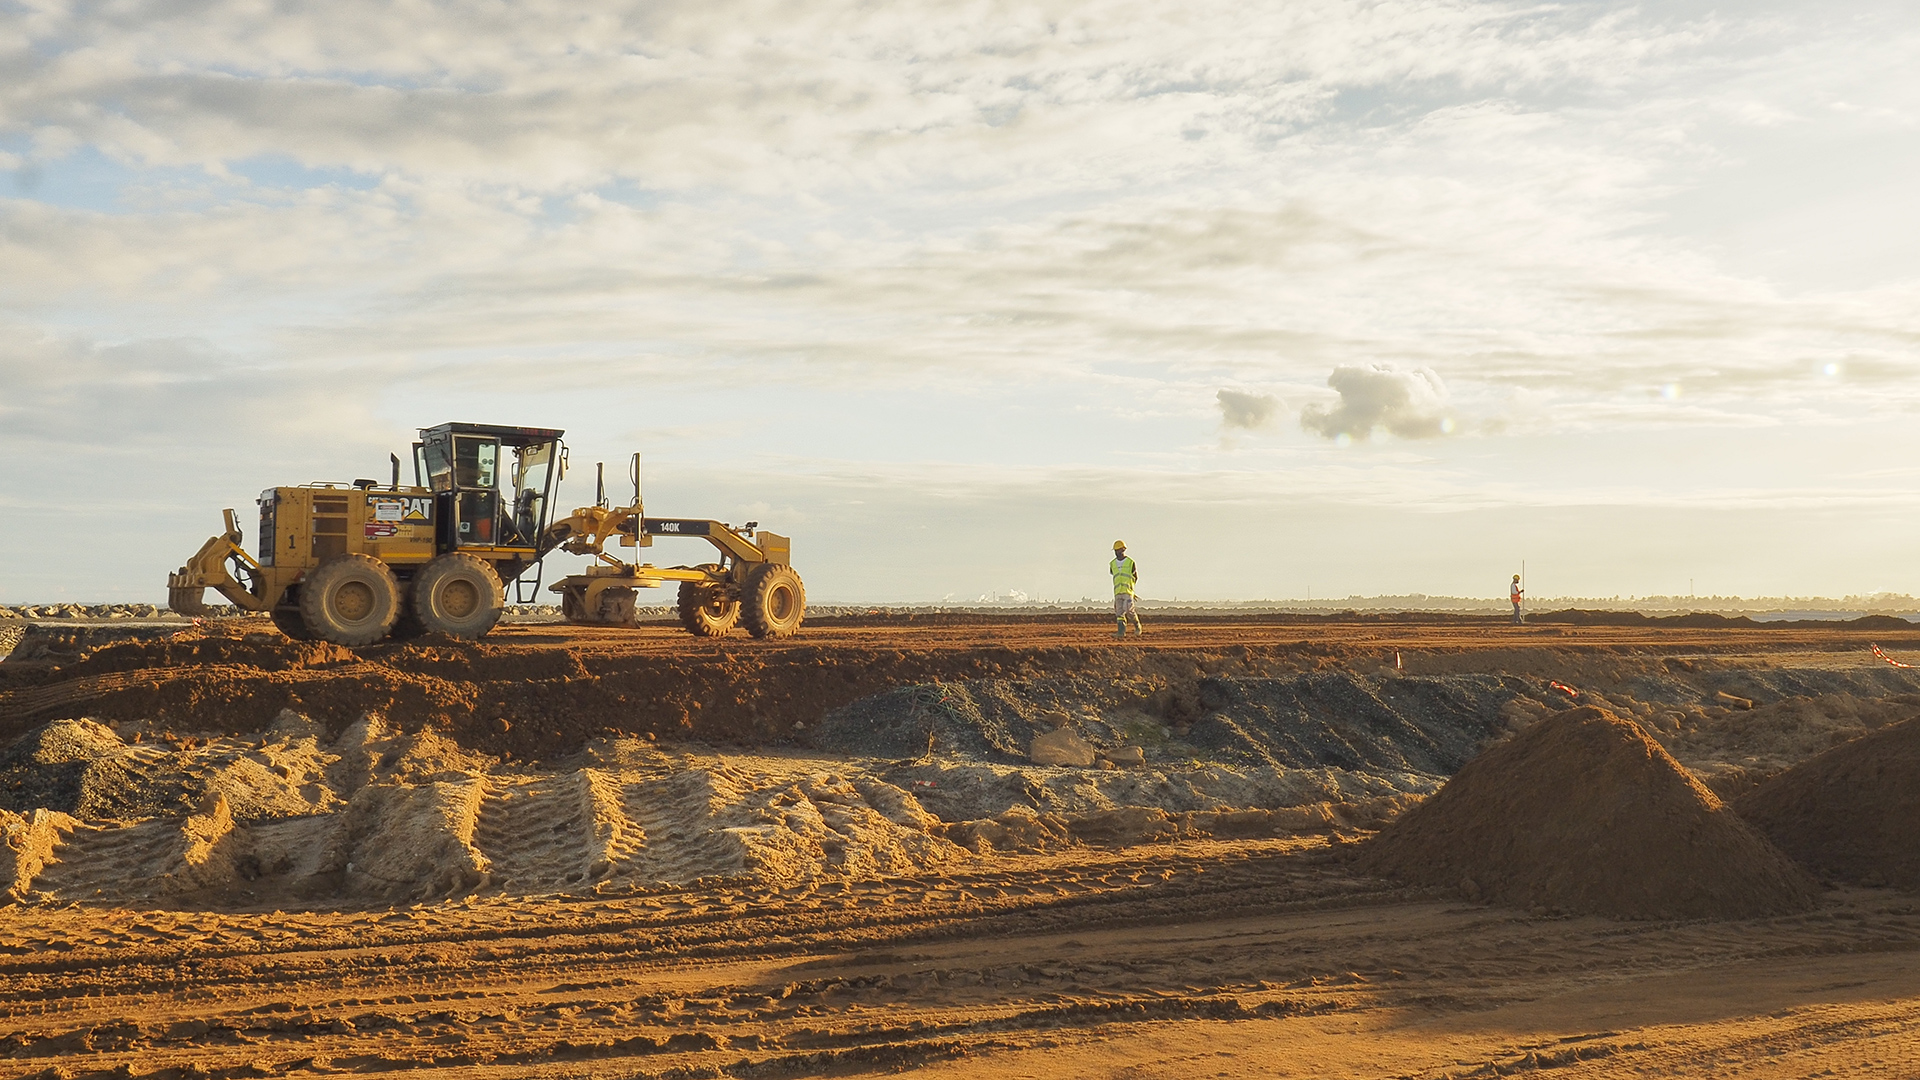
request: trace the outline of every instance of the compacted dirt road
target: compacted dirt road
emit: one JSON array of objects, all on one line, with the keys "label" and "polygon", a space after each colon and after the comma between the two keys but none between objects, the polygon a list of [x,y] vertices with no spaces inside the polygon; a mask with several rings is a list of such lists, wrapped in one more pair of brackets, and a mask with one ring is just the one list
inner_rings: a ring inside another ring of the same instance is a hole
[{"label": "compacted dirt road", "polygon": [[[1920,715],[1920,679],[1869,651],[1913,662],[1920,633],[1900,625],[1500,625],[1490,620],[1161,619],[1143,642],[1111,643],[1102,619],[825,619],[791,642],[698,641],[670,630],[507,626],[480,645],[425,640],[352,651],[292,642],[244,621],[121,639],[37,634],[0,667],[0,893],[0,1077],[206,1077],[400,1073],[436,1077],[732,1077],[884,1074],[1053,1077],[1920,1076],[1920,896],[1873,882],[1822,877],[1810,908],[1760,919],[1637,920],[1493,905],[1357,874],[1353,854],[1476,753],[1579,703],[1617,713],[1692,776],[1709,811],[1807,760]],[[1067,726],[1101,749],[1097,768],[1027,763],[1024,740]]]},{"label": "compacted dirt road", "polygon": [[297,1076],[338,1072],[447,1076],[766,1076],[885,1073],[911,1067],[958,1075],[1416,1077],[1511,1075],[1551,1069],[1554,1076],[1911,1075],[1920,1067],[1920,922],[1912,896],[1880,890],[1838,890],[1814,913],[1754,922],[1630,923],[1551,916],[1413,898],[1340,873],[1322,843],[1249,842],[1156,846],[1047,858],[993,871],[767,890],[725,883],[623,899],[490,899],[363,912],[13,911],[0,934],[6,1076]]}]

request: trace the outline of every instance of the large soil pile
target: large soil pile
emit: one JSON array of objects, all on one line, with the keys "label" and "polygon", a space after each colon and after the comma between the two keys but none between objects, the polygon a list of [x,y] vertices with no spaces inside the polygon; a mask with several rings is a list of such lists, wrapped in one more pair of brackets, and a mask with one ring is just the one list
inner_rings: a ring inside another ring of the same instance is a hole
[{"label": "large soil pile", "polygon": [[1468,762],[1437,794],[1387,827],[1364,849],[1357,862],[1361,870],[1513,905],[1624,918],[1744,918],[1804,910],[1813,903],[1814,887],[1806,875],[1692,777],[1636,725],[1590,705],[1551,716]]},{"label": "large soil pile", "polygon": [[1734,801],[1733,808],[1791,856],[1821,873],[1842,880],[1920,888],[1920,717],[1886,727],[1831,749],[1780,774]]}]

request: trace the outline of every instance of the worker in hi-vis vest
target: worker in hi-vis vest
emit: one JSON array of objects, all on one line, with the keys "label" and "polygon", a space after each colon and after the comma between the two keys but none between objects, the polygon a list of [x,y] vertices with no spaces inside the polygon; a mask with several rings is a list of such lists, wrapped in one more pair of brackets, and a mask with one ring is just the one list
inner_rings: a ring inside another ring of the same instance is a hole
[{"label": "worker in hi-vis vest", "polygon": [[1128,619],[1132,619],[1136,635],[1143,635],[1144,631],[1135,608],[1135,586],[1139,577],[1136,562],[1127,556],[1124,542],[1116,540],[1113,545],[1114,558],[1109,566],[1114,585],[1114,610],[1116,621],[1116,638],[1124,638]]},{"label": "worker in hi-vis vest", "polygon": [[1516,574],[1512,578],[1510,589],[1510,599],[1513,609],[1513,625],[1522,625],[1522,612],[1523,590],[1520,575]]}]

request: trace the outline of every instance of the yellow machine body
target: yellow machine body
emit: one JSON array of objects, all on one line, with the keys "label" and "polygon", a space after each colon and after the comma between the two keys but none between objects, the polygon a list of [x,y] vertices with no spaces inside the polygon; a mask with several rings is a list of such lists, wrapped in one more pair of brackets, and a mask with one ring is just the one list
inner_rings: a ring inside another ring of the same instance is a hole
[{"label": "yellow machine body", "polygon": [[[506,581],[537,589],[539,561],[554,549],[594,556],[596,565],[551,585],[569,622],[633,626],[636,589],[676,583],[682,620],[696,635],[724,634],[739,620],[755,637],[784,637],[797,630],[804,608],[804,589],[791,567],[788,537],[706,519],[649,519],[640,505],[638,454],[634,459],[635,498],[629,507],[609,508],[603,498],[547,525],[547,509],[566,462],[559,430],[446,423],[426,430],[414,448],[416,484],[403,487],[395,455],[393,483],[311,484],[261,492],[257,550],[248,552],[234,510],[225,510],[225,529],[169,577],[169,607],[182,614],[200,615],[209,587],[243,610],[272,612],[276,625],[289,634],[358,646],[394,634],[440,631],[470,639],[488,633],[505,605]],[[656,536],[700,537],[717,549],[719,561],[695,566],[658,567],[621,561],[603,551],[608,539],[625,546],[651,546]]]}]

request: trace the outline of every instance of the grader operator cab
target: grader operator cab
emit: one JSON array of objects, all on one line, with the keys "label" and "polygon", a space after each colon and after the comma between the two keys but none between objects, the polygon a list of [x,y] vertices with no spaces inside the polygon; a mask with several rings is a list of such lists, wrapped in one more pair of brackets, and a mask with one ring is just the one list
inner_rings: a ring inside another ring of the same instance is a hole
[{"label": "grader operator cab", "polygon": [[[594,556],[597,564],[554,585],[568,622],[635,626],[635,590],[678,581],[680,620],[693,634],[720,636],[742,621],[755,637],[785,637],[796,631],[804,614],[804,586],[788,564],[790,543],[784,536],[702,519],[646,519],[640,502],[639,455],[634,455],[632,506],[609,508],[602,484],[594,505],[548,521],[567,458],[561,430],[450,423],[422,430],[414,448],[414,484],[400,484],[400,458],[393,456],[390,484],[370,480],[272,488],[261,493],[257,555],[247,551],[233,510],[225,511],[225,533],[209,539],[188,563],[169,576],[169,608],[190,617],[204,613],[204,589],[213,588],[242,610],[270,612],[277,627],[292,637],[352,646],[433,631],[473,640],[490,632],[502,613],[508,581],[522,603],[538,594],[541,560],[554,549]],[[651,546],[654,535],[700,536],[718,549],[721,561],[694,567],[625,563],[602,550],[610,537],[627,546]]]}]

